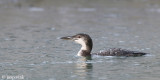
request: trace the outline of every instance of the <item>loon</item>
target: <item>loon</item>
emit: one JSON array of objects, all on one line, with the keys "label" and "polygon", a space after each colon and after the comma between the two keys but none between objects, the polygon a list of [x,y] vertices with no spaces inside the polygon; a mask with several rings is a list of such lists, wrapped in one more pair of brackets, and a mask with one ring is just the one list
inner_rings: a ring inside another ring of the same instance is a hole
[{"label": "loon", "polygon": [[108,56],[124,56],[128,57],[130,56],[134,57],[146,55],[147,53],[136,51],[132,51],[124,49],[118,48],[111,48],[105,51],[97,53],[91,53],[92,47],[93,45],[91,37],[87,34],[81,33],[71,36],[61,37],[60,39],[66,40],[70,40],[74,41],[79,44],[81,45],[81,49],[79,51],[77,55],[80,56],[86,57],[89,56],[93,55]]}]

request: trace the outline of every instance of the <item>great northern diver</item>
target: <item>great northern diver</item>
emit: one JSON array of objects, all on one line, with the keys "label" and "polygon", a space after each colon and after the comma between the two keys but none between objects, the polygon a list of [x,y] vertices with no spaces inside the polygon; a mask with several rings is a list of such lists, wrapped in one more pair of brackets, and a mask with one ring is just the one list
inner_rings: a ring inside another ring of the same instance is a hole
[{"label": "great northern diver", "polygon": [[135,51],[130,51],[125,49],[117,48],[111,48],[103,52],[95,53],[91,53],[92,47],[93,45],[91,37],[87,34],[81,33],[75,35],[73,36],[68,36],[59,38],[65,40],[70,40],[74,41],[79,44],[81,44],[81,46],[82,46],[77,55],[80,56],[84,56],[85,57],[93,55],[108,56],[127,56],[125,57],[131,56],[135,57],[139,56],[143,56],[143,55],[147,54],[147,53]]}]

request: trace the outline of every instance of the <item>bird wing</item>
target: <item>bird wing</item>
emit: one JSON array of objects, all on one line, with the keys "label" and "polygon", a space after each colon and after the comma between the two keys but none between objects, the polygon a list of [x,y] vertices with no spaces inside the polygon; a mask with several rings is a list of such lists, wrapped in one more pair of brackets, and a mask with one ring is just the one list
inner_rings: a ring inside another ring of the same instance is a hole
[{"label": "bird wing", "polygon": [[92,53],[96,55],[107,56],[135,56],[133,57],[140,56],[147,54],[143,52],[133,51],[128,50],[119,48],[112,48],[108,49],[102,52],[96,53]]}]

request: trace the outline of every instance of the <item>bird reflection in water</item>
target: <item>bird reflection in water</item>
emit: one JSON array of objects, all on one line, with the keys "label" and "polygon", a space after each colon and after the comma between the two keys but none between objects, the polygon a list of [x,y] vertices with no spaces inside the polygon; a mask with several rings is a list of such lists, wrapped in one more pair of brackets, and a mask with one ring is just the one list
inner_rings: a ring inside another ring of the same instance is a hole
[{"label": "bird reflection in water", "polygon": [[76,69],[75,74],[76,75],[78,76],[76,77],[84,78],[88,80],[91,80],[92,76],[92,69],[93,67],[91,62],[89,61],[92,60],[91,57],[80,57],[77,62],[75,67],[76,67],[75,71]]}]

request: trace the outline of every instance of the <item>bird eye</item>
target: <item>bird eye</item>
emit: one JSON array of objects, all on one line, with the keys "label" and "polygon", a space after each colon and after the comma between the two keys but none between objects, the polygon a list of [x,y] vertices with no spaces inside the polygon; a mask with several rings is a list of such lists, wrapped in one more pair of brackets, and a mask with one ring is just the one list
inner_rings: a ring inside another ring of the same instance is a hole
[{"label": "bird eye", "polygon": [[78,36],[78,38],[81,38],[81,36]]}]

